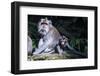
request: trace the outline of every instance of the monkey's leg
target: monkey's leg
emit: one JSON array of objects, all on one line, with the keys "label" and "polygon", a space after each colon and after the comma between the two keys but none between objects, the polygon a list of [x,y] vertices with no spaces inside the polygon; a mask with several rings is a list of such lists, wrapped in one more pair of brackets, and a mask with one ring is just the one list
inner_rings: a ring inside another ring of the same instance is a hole
[{"label": "monkey's leg", "polygon": [[55,50],[51,48],[48,48],[46,49],[41,53],[50,54],[55,52]]},{"label": "monkey's leg", "polygon": [[45,43],[39,47],[34,50],[36,51],[32,54],[40,54],[48,47],[48,43],[47,42]]},{"label": "monkey's leg", "polygon": [[63,50],[61,49],[59,45],[58,44],[57,49],[60,55],[64,54],[63,53]]},{"label": "monkey's leg", "polygon": [[38,46],[38,48],[35,48],[35,52],[32,53],[34,54],[38,54],[40,53],[36,50],[39,48],[43,45],[43,41],[42,37],[39,41]]}]

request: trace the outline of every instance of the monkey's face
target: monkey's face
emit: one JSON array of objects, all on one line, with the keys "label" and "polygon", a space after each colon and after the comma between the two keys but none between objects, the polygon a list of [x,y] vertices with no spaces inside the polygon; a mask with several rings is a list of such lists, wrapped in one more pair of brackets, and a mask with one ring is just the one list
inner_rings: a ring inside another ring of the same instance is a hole
[{"label": "monkey's face", "polygon": [[46,18],[45,19],[41,19],[38,25],[38,32],[43,36],[44,36],[49,32],[51,24],[51,21]]},{"label": "monkey's face", "polygon": [[61,40],[60,38],[60,45],[63,47],[65,47],[67,42],[68,42],[68,38],[65,37],[65,36],[62,36]]}]

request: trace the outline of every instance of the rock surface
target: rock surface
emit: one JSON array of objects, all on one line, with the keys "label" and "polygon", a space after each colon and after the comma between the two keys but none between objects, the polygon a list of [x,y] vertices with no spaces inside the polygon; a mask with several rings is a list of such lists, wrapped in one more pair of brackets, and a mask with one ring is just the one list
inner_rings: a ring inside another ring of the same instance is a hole
[{"label": "rock surface", "polygon": [[67,59],[76,58],[74,54],[73,56],[75,57],[72,57],[72,55],[68,53],[63,53],[65,54],[61,55],[54,53],[56,54],[42,54],[30,56],[28,56],[28,61],[32,61],[43,60],[54,60],[63,59]]}]

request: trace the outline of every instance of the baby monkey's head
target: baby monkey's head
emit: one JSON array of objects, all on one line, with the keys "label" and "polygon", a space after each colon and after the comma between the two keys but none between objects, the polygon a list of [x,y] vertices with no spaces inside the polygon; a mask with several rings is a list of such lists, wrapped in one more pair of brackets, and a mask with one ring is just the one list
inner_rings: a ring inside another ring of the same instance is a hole
[{"label": "baby monkey's head", "polygon": [[59,42],[59,43],[61,47],[65,47],[66,45],[67,42],[68,44],[68,38],[64,36],[62,36]]}]

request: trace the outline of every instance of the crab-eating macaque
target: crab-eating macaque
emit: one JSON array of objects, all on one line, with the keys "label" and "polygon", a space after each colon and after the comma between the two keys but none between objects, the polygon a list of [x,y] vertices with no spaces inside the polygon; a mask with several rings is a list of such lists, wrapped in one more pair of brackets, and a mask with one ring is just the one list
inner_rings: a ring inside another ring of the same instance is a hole
[{"label": "crab-eating macaque", "polygon": [[[78,51],[69,45],[68,38],[64,36],[63,35],[59,42],[59,44],[60,48],[64,51],[67,51],[69,48],[70,52],[71,52],[78,55],[82,57],[86,57],[86,55],[85,54]],[[67,50],[67,48],[68,48],[68,49]]]},{"label": "crab-eating macaque", "polygon": [[58,31],[52,24],[51,20],[46,19],[48,18],[44,18],[40,20],[38,24],[38,32],[40,33],[41,37],[39,41],[38,46],[39,47],[35,48],[35,52],[33,52],[33,56],[35,53],[35,55],[40,54],[49,54],[55,52],[54,48],[56,47],[58,49],[58,53],[61,54],[62,54],[62,52],[64,51],[60,50],[60,46],[57,44],[59,44],[59,40],[61,37],[60,33]]}]

